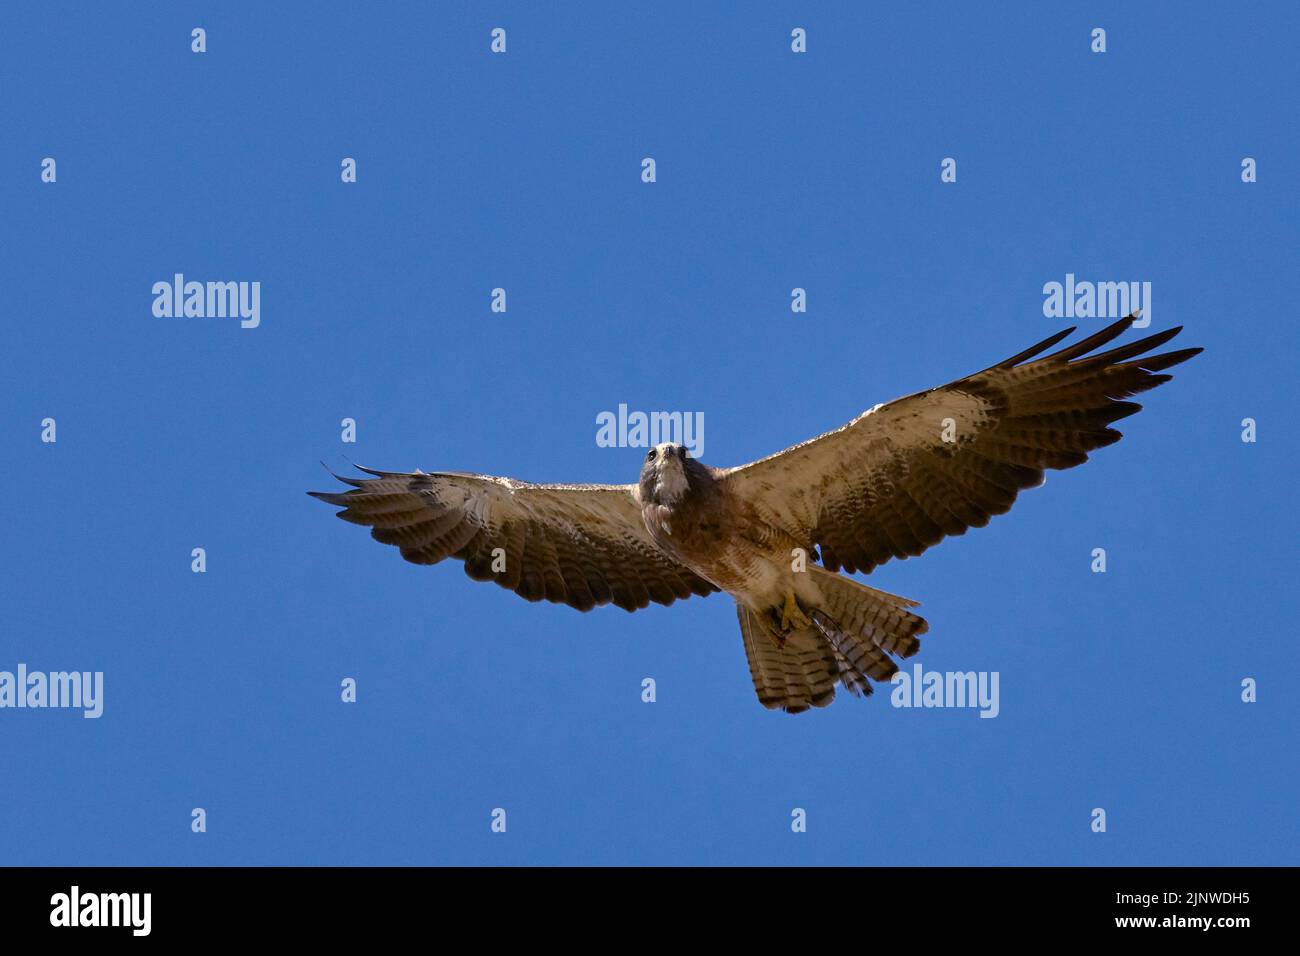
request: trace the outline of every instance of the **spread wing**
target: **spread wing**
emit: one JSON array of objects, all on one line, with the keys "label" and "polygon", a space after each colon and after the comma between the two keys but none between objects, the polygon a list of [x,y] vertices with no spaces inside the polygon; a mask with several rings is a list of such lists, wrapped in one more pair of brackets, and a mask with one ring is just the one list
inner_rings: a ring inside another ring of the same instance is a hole
[{"label": "spread wing", "polygon": [[839,429],[723,474],[729,489],[755,504],[760,515],[820,548],[823,564],[831,570],[868,571],[889,559],[918,555],[948,535],[959,535],[1010,509],[1019,491],[1043,483],[1045,468],[1065,469],[1083,463],[1092,450],[1114,443],[1122,434],[1109,425],[1140,410],[1141,405],[1123,400],[1173,378],[1159,373],[1203,351],[1195,348],[1146,356],[1181,331],[1177,327],[1097,355],[1087,354],[1121,335],[1135,318],[1134,314],[1068,347],[1038,359],[1039,355],[1074,331],[1069,328],[990,368],[954,382],[873,408]]},{"label": "spread wing", "polygon": [[431,565],[451,556],[463,561],[466,573],[475,580],[492,580],[531,601],[546,600],[585,610],[611,602],[631,612],[653,601],[667,605],[679,598],[712,593],[718,588],[658,550],[645,530],[633,486],[532,484],[501,477],[455,473],[394,473],[365,470],[373,479],[339,478],[354,488],[342,493],[309,493],[342,508],[339,518],[371,527],[374,539],[399,547],[406,561]]}]

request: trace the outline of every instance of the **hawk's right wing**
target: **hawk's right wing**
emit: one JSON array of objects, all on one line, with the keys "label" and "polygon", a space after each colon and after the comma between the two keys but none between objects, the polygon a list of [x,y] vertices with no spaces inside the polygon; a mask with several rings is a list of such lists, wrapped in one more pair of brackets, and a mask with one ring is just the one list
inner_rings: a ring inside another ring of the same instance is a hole
[{"label": "hawk's right wing", "polygon": [[633,485],[534,484],[501,477],[455,473],[393,473],[364,469],[373,479],[339,478],[354,489],[341,493],[309,493],[342,509],[339,518],[371,527],[374,539],[399,547],[406,561],[431,565],[451,556],[464,562],[466,573],[475,580],[492,580],[531,601],[546,599],[585,611],[610,602],[631,612],[653,601],[667,605],[680,598],[711,593],[719,589],[660,551],[646,532]]}]

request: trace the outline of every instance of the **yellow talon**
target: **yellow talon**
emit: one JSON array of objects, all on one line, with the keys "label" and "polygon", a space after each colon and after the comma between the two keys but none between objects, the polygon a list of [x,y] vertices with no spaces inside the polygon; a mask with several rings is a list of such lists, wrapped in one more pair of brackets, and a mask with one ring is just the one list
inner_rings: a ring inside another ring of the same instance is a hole
[{"label": "yellow talon", "polygon": [[803,613],[799,607],[793,591],[787,591],[781,619],[781,630],[785,632],[789,631],[792,625],[802,628],[810,626],[811,622]]}]

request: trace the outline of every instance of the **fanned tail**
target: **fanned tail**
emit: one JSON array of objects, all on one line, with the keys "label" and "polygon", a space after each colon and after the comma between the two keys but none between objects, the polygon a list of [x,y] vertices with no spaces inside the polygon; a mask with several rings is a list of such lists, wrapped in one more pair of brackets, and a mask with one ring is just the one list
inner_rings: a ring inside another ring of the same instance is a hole
[{"label": "fanned tail", "polygon": [[821,595],[821,603],[807,611],[809,625],[781,633],[778,628],[780,608],[763,614],[737,603],[737,612],[754,688],[764,707],[798,714],[812,707],[826,707],[834,698],[836,684],[841,684],[854,696],[869,696],[873,691],[871,681],[886,682],[898,671],[893,656],[906,659],[920,650],[919,636],[929,628],[927,622],[909,610],[918,603],[862,584],[821,568],[808,568]]}]

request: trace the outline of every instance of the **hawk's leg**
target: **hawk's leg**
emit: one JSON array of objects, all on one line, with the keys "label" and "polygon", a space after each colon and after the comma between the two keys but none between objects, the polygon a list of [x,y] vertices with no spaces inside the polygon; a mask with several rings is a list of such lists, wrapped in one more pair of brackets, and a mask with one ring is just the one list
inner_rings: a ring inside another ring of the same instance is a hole
[{"label": "hawk's leg", "polygon": [[786,592],[784,607],[782,611],[780,628],[783,633],[787,633],[793,628],[806,628],[812,626],[812,621],[804,614],[797,601],[792,589]]}]

